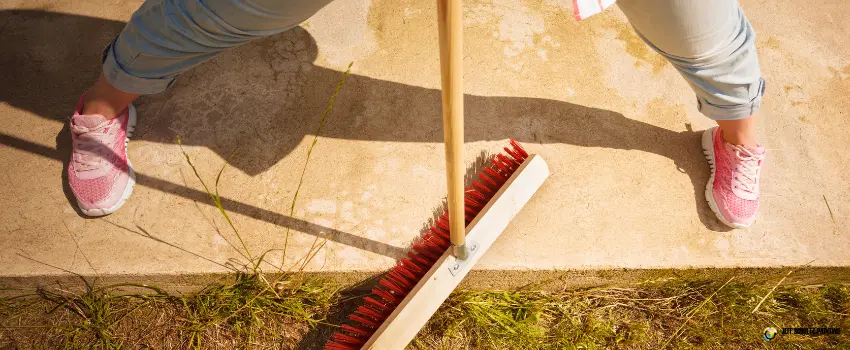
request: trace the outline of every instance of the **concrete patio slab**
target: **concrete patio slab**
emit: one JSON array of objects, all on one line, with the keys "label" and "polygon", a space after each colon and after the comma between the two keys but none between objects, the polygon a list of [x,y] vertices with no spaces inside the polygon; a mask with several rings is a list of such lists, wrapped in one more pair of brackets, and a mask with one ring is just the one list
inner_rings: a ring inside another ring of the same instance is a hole
[{"label": "concrete patio slab", "polygon": [[[109,2],[25,0],[0,2],[0,180],[0,285],[25,280],[37,285],[75,273],[144,282],[220,273],[268,250],[266,270],[281,263],[287,228],[291,228],[285,262],[288,267],[302,257],[320,236],[330,240],[305,269],[332,273],[381,271],[391,266],[442,204],[445,188],[434,1],[337,0],[297,29],[235,49],[187,72],[170,91],[138,100],[139,124],[129,154],[136,168],[138,185],[124,209],[102,219],[81,218],[61,178],[70,145],[65,123],[80,93],[98,76],[100,51],[122,27],[140,1]],[[566,1],[470,1],[465,5],[466,55],[467,160],[471,163],[481,151],[495,152],[512,136],[546,159],[554,173],[476,268],[480,270],[548,275],[548,271],[613,269],[728,268],[793,266],[850,267],[850,153],[850,45],[850,5],[838,0],[812,5],[794,1],[745,0],[743,6],[758,34],[757,44],[767,85],[760,136],[769,152],[763,177],[762,211],[752,229],[728,230],[714,218],[703,196],[709,170],[699,145],[700,133],[713,123],[697,112],[692,92],[674,69],[642,43],[616,8],[577,24]],[[292,216],[289,210],[307,154],[329,97],[349,62],[355,62],[314,149]],[[176,145],[178,135],[207,185],[212,185],[220,168],[226,165],[219,187],[224,208],[230,213],[244,245],[215,208]]]}]

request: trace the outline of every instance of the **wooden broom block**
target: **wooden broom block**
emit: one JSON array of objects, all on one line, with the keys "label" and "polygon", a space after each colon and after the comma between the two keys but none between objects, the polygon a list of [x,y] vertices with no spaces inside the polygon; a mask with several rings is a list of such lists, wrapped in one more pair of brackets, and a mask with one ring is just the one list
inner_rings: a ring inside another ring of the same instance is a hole
[{"label": "wooden broom block", "polygon": [[506,182],[470,224],[466,229],[468,245],[475,244],[477,248],[466,261],[466,265],[453,274],[450,270],[455,264],[456,260],[449,248],[390,315],[362,348],[370,350],[399,350],[405,348],[463,279],[473,266],[500,235],[512,219],[528,201],[548,177],[550,173],[547,165],[539,155],[530,155],[520,167]]}]

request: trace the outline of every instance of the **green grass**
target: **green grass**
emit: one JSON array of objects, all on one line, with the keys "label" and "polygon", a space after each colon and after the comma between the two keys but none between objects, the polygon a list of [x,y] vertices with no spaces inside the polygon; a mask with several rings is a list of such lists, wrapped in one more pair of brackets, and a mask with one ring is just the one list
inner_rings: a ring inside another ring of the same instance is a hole
[{"label": "green grass", "polygon": [[13,344],[21,348],[66,349],[133,349],[146,348],[163,349],[253,348],[252,344],[269,343],[280,345],[292,345],[301,330],[314,327],[322,321],[336,301],[338,289],[331,284],[315,280],[300,282],[296,288],[280,288],[274,291],[268,289],[258,279],[258,275],[237,274],[231,284],[211,286],[200,292],[184,296],[176,296],[161,292],[149,294],[127,294],[113,293],[117,287],[94,289],[81,293],[39,290],[38,295],[2,300],[0,307],[3,335],[0,339],[0,347]]},{"label": "green grass", "polygon": [[[756,313],[751,311],[773,286],[769,285],[716,281],[692,281],[675,280],[657,284],[643,284],[627,288],[613,287],[556,292],[533,291],[458,291],[446,302],[414,344],[416,349],[599,349],[622,348],[647,349],[673,348],[677,349],[710,348],[759,349],[768,345],[794,349],[850,348],[850,288],[844,285],[830,284],[819,286],[781,286],[765,301]],[[761,338],[761,333],[768,325],[780,329],[784,327],[842,327],[842,334],[838,336],[781,335],[769,344]]]},{"label": "green grass", "polygon": [[260,338],[276,338],[277,322],[303,325],[307,327],[314,327],[325,319],[323,315],[327,314],[336,297],[337,290],[328,284],[312,280],[299,284],[294,288],[282,288],[274,292],[266,288],[257,275],[238,274],[234,284],[225,286],[215,286],[193,296],[181,298],[179,308],[186,317],[181,329],[185,334],[181,337],[189,340],[189,345],[194,348],[204,348],[205,332],[211,329],[226,329],[231,331],[232,336],[240,340],[235,344],[249,344]]},{"label": "green grass", "polygon": [[[661,283],[558,291],[554,292],[537,290],[487,291],[459,290],[452,294],[411,345],[411,349],[656,349],[664,347],[676,349],[705,348],[757,349],[771,347],[798,349],[850,348],[850,286],[834,284],[807,286],[779,286],[754,314],[752,310],[774,285],[715,281],[687,281],[674,279]],[[232,283],[212,286],[198,293],[176,296],[152,290],[151,294],[118,294],[115,287],[88,290],[81,294],[41,290],[37,295],[0,299],[0,347],[13,346],[23,349],[190,349],[321,348],[323,337],[299,348],[299,342],[319,325],[333,331],[340,318],[328,320],[337,310],[349,310],[358,303],[357,292],[340,290],[331,283],[306,279],[297,284],[297,288],[284,287],[271,291],[256,275],[236,274]],[[826,336],[782,335],[769,344],[759,335],[768,325],[780,329],[784,327],[839,327],[843,334]]]}]

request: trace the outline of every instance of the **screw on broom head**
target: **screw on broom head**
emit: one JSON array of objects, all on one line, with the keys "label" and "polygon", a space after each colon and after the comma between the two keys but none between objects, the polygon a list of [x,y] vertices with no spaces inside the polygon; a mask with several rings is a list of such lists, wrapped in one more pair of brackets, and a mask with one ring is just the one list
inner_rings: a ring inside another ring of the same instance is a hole
[{"label": "screw on broom head", "polygon": [[[403,258],[379,281],[378,286],[373,289],[371,295],[364,298],[364,303],[349,317],[350,323],[342,326],[325,345],[325,350],[354,350],[362,347],[398,305],[450,246],[449,235],[449,219],[447,214],[442,214],[424,236],[414,245],[407,258]],[[467,226],[526,159],[529,155],[515,140],[511,139],[510,146],[503,149],[508,155],[499,154],[493,158],[492,164],[477,175],[481,181],[472,181],[473,188],[467,188],[465,192],[465,217]]]}]

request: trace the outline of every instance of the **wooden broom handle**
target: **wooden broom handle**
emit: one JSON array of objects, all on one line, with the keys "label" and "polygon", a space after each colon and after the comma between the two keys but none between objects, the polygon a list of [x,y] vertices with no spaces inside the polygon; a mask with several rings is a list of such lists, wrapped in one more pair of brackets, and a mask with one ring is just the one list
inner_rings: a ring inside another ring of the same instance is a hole
[{"label": "wooden broom handle", "polygon": [[464,158],[463,153],[464,137],[463,91],[462,19],[462,0],[438,0],[438,13],[441,75],[444,139],[446,150],[446,163],[448,194],[448,207],[450,223],[450,235],[455,257],[462,260],[466,258],[465,236],[464,193]]}]

